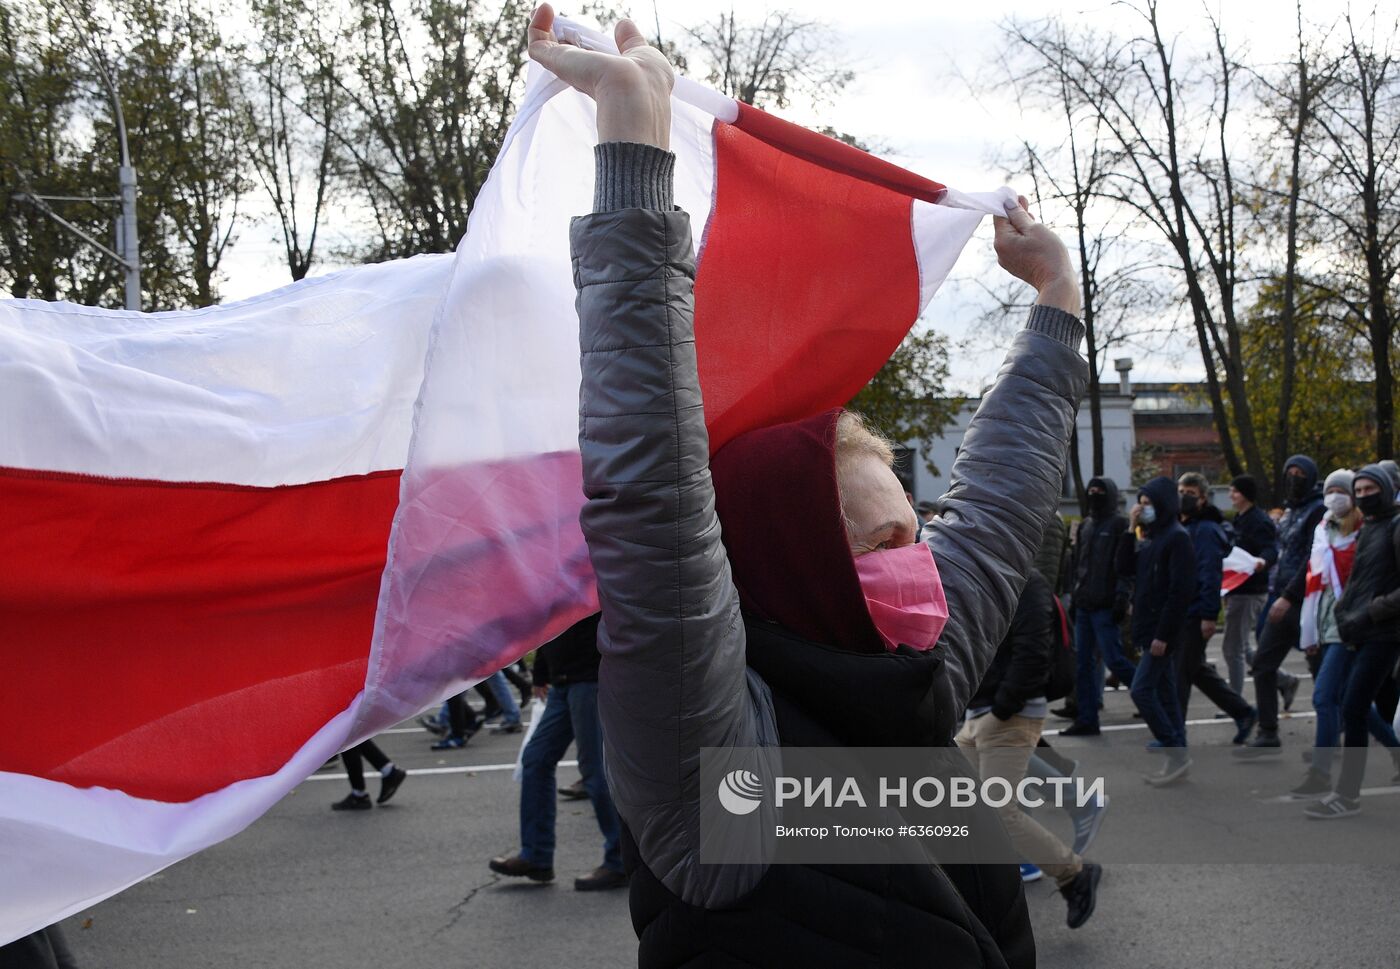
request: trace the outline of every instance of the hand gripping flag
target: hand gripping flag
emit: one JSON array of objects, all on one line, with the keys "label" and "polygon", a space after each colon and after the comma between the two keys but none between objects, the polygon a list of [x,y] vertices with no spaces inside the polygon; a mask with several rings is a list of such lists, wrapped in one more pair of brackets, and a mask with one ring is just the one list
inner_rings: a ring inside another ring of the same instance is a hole
[{"label": "hand gripping flag", "polygon": [[[53,922],[242,829],[333,754],[485,676],[598,608],[578,515],[583,500],[577,438],[579,359],[567,230],[570,216],[591,210],[593,104],[533,64],[522,103],[455,256],[420,257],[308,280],[242,303],[191,312],[139,314],[29,301],[0,302],[0,832],[0,943]],[[1011,194],[964,195],[678,78],[673,106],[677,201],[697,223],[696,348],[713,448],[748,429],[813,413],[848,401],[889,357],[944,279],[984,213],[1003,213]],[[593,48],[610,48],[608,39],[561,20],[555,29]]]}]

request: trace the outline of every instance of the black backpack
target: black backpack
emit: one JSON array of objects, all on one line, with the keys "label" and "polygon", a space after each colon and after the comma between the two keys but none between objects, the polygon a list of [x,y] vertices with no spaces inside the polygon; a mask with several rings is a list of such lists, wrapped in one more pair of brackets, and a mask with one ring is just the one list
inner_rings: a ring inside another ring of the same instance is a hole
[{"label": "black backpack", "polygon": [[1053,597],[1056,615],[1053,625],[1057,640],[1052,646],[1050,661],[1050,670],[1046,687],[1046,699],[1051,702],[1060,700],[1067,696],[1074,690],[1077,670],[1072,638],[1070,632],[1068,617],[1059,597]]}]

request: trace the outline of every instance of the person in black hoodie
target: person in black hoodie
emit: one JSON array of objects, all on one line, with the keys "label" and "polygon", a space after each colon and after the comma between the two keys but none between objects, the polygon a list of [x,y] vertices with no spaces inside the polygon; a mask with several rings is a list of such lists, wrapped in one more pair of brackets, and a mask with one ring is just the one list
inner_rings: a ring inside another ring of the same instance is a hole
[{"label": "person in black hoodie", "polygon": [[1285,710],[1290,708],[1298,687],[1298,677],[1281,669],[1281,664],[1299,644],[1301,605],[1305,596],[1304,584],[1314,533],[1326,510],[1322,500],[1322,485],[1316,463],[1306,455],[1294,455],[1286,462],[1284,475],[1286,511],[1279,525],[1279,558],[1270,589],[1272,600],[1254,664],[1255,695],[1258,712],[1258,733],[1235,753],[1244,757],[1278,754],[1281,745],[1278,735],[1278,700],[1281,693]]},{"label": "person in black hoodie", "polygon": [[1230,499],[1236,513],[1233,523],[1236,545],[1256,558],[1255,573],[1226,597],[1224,639],[1222,650],[1231,689],[1243,696],[1247,662],[1254,652],[1248,645],[1250,636],[1255,634],[1260,614],[1266,604],[1270,571],[1278,561],[1277,527],[1264,509],[1256,505],[1258,488],[1256,480],[1250,475],[1240,475],[1231,482]]},{"label": "person in black hoodie", "polygon": [[1173,783],[1188,772],[1191,762],[1187,753],[1184,725],[1176,684],[1175,653],[1182,649],[1188,608],[1197,588],[1196,558],[1189,535],[1178,520],[1179,504],[1176,485],[1169,477],[1156,477],[1143,486],[1129,517],[1141,540],[1136,547],[1125,543],[1119,551],[1119,573],[1135,576],[1132,627],[1133,641],[1142,654],[1132,681],[1131,695],[1148,726],[1168,757],[1161,771],[1146,778],[1154,787]]},{"label": "person in black hoodie", "polygon": [[1355,474],[1353,496],[1366,521],[1358,537],[1352,573],[1336,606],[1336,615],[1343,642],[1356,651],[1342,701],[1344,744],[1341,773],[1334,791],[1304,813],[1310,818],[1322,820],[1351,816],[1360,812],[1360,789],[1364,774],[1369,743],[1367,720],[1373,702],[1400,656],[1400,529],[1397,525],[1394,483],[1385,468],[1373,463]]},{"label": "person in black hoodie", "polygon": [[1118,626],[1127,612],[1132,583],[1116,569],[1120,546],[1133,546],[1128,518],[1120,512],[1119,488],[1110,477],[1092,477],[1087,485],[1088,516],[1080,522],[1074,546],[1072,603],[1075,616],[1074,636],[1077,668],[1076,691],[1077,712],[1075,722],[1060,733],[1067,736],[1098,735],[1103,681],[1100,662],[1123,683],[1131,683],[1136,666],[1125,656]]},{"label": "person in black hoodie", "polygon": [[[1059,614],[1051,586],[1039,572],[1030,572],[1009,629],[967,708],[965,721],[955,740],[973,761],[982,779],[1001,777],[1014,790],[1025,775],[1029,758],[1039,742],[1047,712],[1046,690],[1051,670],[1052,650],[1059,648]],[[1094,910],[1101,867],[1083,859],[1013,802],[996,809],[1016,849],[1023,857],[1054,879],[1070,906],[1069,928],[1082,926]]]},{"label": "person in black hoodie", "polygon": [[1191,538],[1197,561],[1197,587],[1188,610],[1183,636],[1183,648],[1178,655],[1178,694],[1184,722],[1192,687],[1196,687],[1221,710],[1235,721],[1237,730],[1233,743],[1243,744],[1258,718],[1254,708],[1220,676],[1206,660],[1207,645],[1214,634],[1220,609],[1223,560],[1231,548],[1221,513],[1209,500],[1209,484],[1202,474],[1190,471],[1178,480],[1178,493],[1181,510],[1180,520]]}]

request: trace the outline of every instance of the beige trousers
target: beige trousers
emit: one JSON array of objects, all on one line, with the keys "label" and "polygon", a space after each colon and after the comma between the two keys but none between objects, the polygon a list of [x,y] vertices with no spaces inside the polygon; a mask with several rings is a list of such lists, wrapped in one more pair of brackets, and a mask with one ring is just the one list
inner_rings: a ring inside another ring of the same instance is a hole
[{"label": "beige trousers", "polygon": [[[993,714],[988,713],[965,723],[954,740],[964,750],[983,780],[993,777],[1004,779],[1014,790],[1025,775],[1029,759],[1041,735],[1044,720],[1015,715],[1006,721],[998,720]],[[1035,864],[1062,886],[1073,880],[1082,868],[1082,859],[1054,835],[1025,813],[1013,799],[1011,803],[996,809],[1014,846],[1025,861]]]}]

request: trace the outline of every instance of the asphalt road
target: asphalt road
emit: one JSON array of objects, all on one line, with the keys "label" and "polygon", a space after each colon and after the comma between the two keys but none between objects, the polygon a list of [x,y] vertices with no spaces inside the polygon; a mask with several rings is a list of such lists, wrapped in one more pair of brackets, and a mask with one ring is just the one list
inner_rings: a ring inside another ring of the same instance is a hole
[{"label": "asphalt road", "polygon": [[[330,812],[329,805],[349,789],[335,767],[304,783],[241,835],[193,857],[64,922],[65,932],[83,967],[130,969],[167,967],[344,969],[361,966],[557,966],[575,968],[634,965],[636,943],[628,920],[626,892],[578,893],[571,882],[601,861],[601,840],[587,802],[559,803],[557,883],[539,886],[494,876],[485,866],[489,856],[516,849],[518,790],[510,775],[520,737],[481,737],[461,752],[431,753],[427,734],[407,724],[379,738],[387,753],[412,772],[393,802],[364,813]],[[1237,820],[1244,831],[1256,815],[1267,816],[1282,864],[1183,863],[1108,864],[1095,916],[1073,933],[1063,925],[1064,903],[1047,880],[1027,887],[1042,966],[1058,969],[1224,967],[1393,969],[1400,964],[1400,937],[1393,918],[1400,865],[1287,864],[1309,831],[1296,806],[1271,802],[1298,781],[1312,728],[1306,680],[1293,716],[1282,725],[1288,750],[1273,763],[1249,767],[1260,799],[1240,801]],[[1085,763],[1139,749],[1147,737],[1122,690],[1107,695],[1104,737],[1055,742]],[[1101,840],[1141,845],[1170,858],[1175,835],[1150,812],[1114,802]],[[1336,824],[1368,823],[1393,858],[1400,833],[1400,788],[1385,787],[1389,764],[1375,766],[1363,816]],[[1208,721],[1189,731],[1194,749],[1228,746],[1231,725]],[[1197,694],[1191,716],[1208,719],[1214,710]],[[561,781],[577,775],[564,766]]]}]

